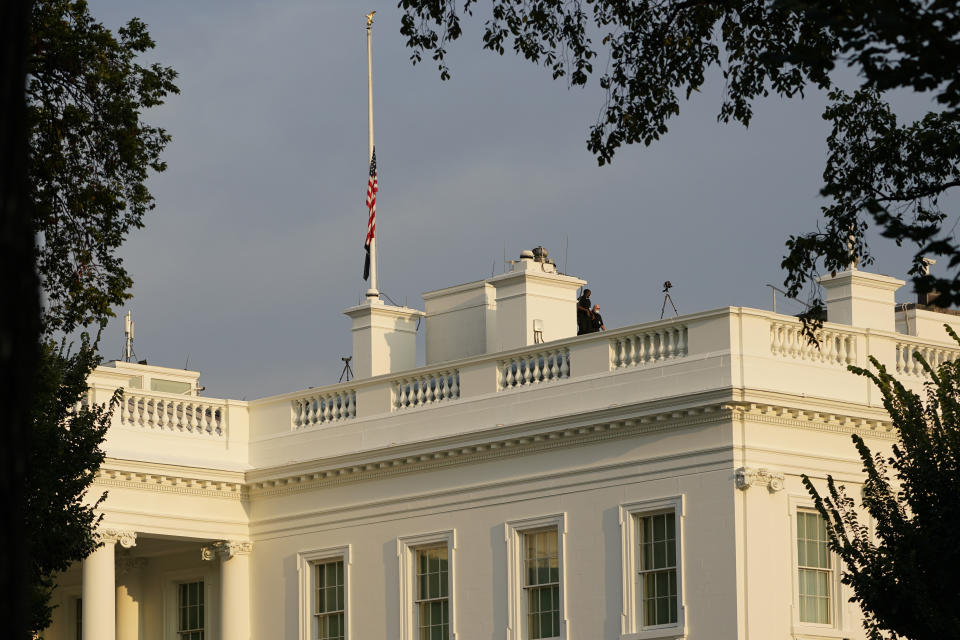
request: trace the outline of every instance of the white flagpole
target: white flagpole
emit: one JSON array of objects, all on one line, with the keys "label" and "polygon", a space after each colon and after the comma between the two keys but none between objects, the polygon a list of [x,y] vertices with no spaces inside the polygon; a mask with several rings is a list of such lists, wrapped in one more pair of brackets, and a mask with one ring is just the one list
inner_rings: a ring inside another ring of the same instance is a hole
[{"label": "white flagpole", "polygon": [[[372,159],[374,147],[374,132],[372,86],[372,44],[371,46],[373,17],[376,12],[373,11],[366,15],[367,21],[366,27],[367,35],[368,63],[368,123],[369,135],[368,166]],[[379,299],[379,292],[377,286],[377,266],[376,253],[377,235],[376,231],[370,245],[370,287],[366,293],[367,299]]]}]

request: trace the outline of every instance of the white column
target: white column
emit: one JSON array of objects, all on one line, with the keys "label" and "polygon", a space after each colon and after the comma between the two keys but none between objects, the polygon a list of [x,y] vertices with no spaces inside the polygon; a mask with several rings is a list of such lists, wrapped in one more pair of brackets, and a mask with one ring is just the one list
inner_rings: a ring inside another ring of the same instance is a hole
[{"label": "white column", "polygon": [[202,556],[205,560],[220,559],[220,602],[221,638],[232,640],[250,640],[250,568],[249,555],[252,550],[252,542],[221,541],[203,549]]},{"label": "white column", "polygon": [[116,619],[115,546],[118,541],[125,549],[134,546],[136,537],[135,532],[106,529],[95,533],[102,545],[82,561],[82,640],[116,640]]}]

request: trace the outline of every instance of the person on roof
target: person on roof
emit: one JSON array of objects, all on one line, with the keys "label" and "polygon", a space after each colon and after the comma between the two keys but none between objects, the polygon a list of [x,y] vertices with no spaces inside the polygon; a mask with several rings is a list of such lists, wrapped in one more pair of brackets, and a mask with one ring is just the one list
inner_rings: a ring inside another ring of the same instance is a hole
[{"label": "person on roof", "polygon": [[592,309],[592,316],[593,330],[594,332],[605,331],[605,328],[601,314],[599,312],[600,308],[599,305],[594,305]]},{"label": "person on roof", "polygon": [[592,306],[590,296],[593,292],[589,289],[585,289],[577,302],[577,322],[578,328],[577,335],[587,334],[596,331],[593,327]]}]

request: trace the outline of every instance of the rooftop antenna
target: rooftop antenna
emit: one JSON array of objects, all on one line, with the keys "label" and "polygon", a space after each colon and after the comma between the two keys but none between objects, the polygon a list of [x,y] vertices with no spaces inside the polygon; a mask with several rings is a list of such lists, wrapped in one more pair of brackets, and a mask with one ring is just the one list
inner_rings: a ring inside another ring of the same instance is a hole
[{"label": "rooftop antenna", "polygon": [[563,274],[568,274],[567,267],[567,262],[569,246],[569,237],[566,233],[564,237],[565,241],[564,257],[563,268]]},{"label": "rooftop antenna", "polygon": [[673,285],[670,281],[665,281],[663,291],[665,295],[664,301],[662,306],[661,311],[660,319],[663,319],[667,302],[669,302],[674,311],[676,317],[680,316],[669,292]]},{"label": "rooftop antenna", "polygon": [[134,322],[132,319],[131,311],[128,311],[125,316],[125,327],[124,334],[125,338],[122,361],[129,362],[136,357],[133,349],[134,335]]},{"label": "rooftop antenna", "polygon": [[345,377],[348,383],[354,375],[350,363],[353,357],[341,357],[341,359],[344,363],[344,367],[340,377],[339,382],[343,382]]}]

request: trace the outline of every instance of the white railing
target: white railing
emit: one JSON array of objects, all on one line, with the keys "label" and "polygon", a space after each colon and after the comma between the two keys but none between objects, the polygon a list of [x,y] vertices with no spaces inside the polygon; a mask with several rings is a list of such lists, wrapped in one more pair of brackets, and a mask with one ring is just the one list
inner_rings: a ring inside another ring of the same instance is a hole
[{"label": "white railing", "polygon": [[811,343],[803,332],[801,324],[771,322],[770,346],[772,354],[783,357],[842,365],[854,364],[856,360],[856,334],[832,329],[823,329],[816,332],[817,343]]},{"label": "white railing", "polygon": [[633,334],[629,334],[616,337],[611,340],[611,368],[616,369],[637,366],[685,356],[688,350],[688,330],[686,325],[664,327]]},{"label": "white railing", "polygon": [[131,392],[127,389],[117,410],[122,425],[191,433],[220,437],[224,436],[226,429],[226,406],[224,402],[210,401],[192,396],[179,398]]},{"label": "white railing", "polygon": [[460,390],[459,369],[449,369],[410,377],[405,377],[394,380],[393,385],[393,406],[394,410],[430,405],[459,398]]},{"label": "white railing", "polygon": [[945,362],[951,362],[960,358],[960,350],[906,342],[896,342],[896,368],[898,373],[913,376],[925,376],[925,371],[919,360],[913,356],[918,352],[926,362],[935,370]]},{"label": "white railing", "polygon": [[349,419],[356,417],[356,392],[351,389],[334,391],[310,393],[291,400],[291,425],[295,429]]},{"label": "white railing", "polygon": [[570,359],[569,348],[563,347],[534,352],[511,357],[500,361],[498,369],[499,382],[498,388],[502,390],[541,383],[570,377]]}]

